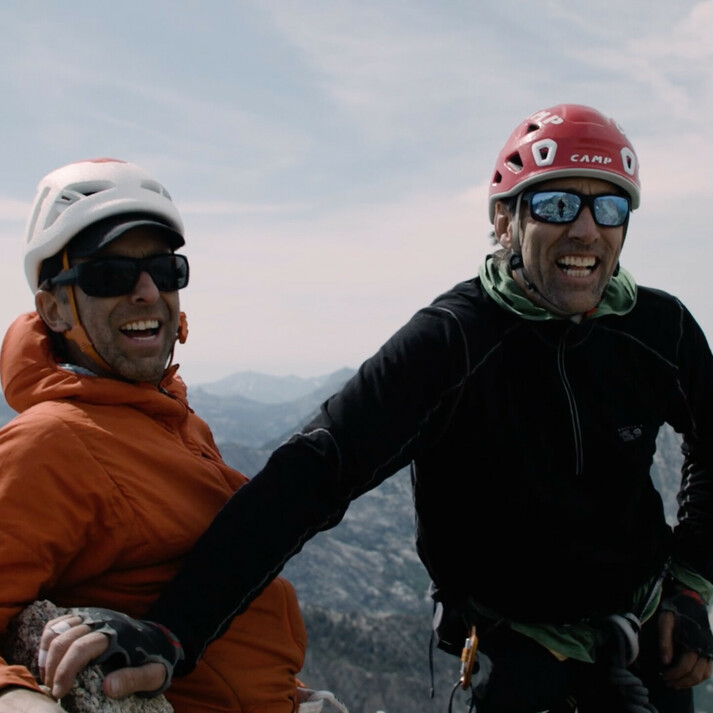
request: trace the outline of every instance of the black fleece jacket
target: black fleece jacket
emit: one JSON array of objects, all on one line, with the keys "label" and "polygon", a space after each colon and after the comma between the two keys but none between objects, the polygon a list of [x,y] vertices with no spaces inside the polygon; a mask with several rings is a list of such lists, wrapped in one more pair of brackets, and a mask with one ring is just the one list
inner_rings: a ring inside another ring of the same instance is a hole
[{"label": "black fleece jacket", "polygon": [[[713,357],[700,327],[679,300],[663,292],[639,287],[635,307],[625,315],[608,315],[576,323],[566,320],[529,321],[495,304],[477,278],[457,285],[414,316],[328,401],[307,428],[276,450],[263,470],[231,498],[147,617],[171,628],[186,648],[185,673],[207,645],[239,614],[313,534],[338,524],[351,501],[412,462],[418,552],[443,597],[457,599],[468,596],[510,618],[521,621],[564,622],[629,608],[633,591],[657,572],[670,554],[713,581]],[[649,476],[659,430],[665,421],[684,436],[684,456],[678,525],[672,530],[665,522],[662,501]]]}]

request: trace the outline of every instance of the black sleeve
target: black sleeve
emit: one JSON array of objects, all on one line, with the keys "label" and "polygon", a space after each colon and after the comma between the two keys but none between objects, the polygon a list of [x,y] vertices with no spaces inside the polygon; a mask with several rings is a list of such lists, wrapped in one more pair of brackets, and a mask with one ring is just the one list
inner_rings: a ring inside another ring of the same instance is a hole
[{"label": "black sleeve", "polygon": [[231,497],[191,552],[175,579],[170,583],[144,618],[163,624],[179,638],[187,658],[176,670],[176,676],[188,673],[211,641],[223,634],[234,617],[240,614],[315,533],[333,527],[341,520],[350,502],[405,466],[441,432],[459,394],[468,361],[462,328],[452,312],[430,307],[418,313],[378,351],[338,393],[326,401],[310,424],[273,453],[263,470]]},{"label": "black sleeve", "polygon": [[690,427],[684,431],[682,448],[684,459],[680,489],[678,495],[678,523],[674,530],[674,550],[676,557],[693,568],[709,580],[713,582],[713,358],[704,334],[691,315],[684,308],[683,312],[680,351],[680,362],[681,386],[690,410]]}]

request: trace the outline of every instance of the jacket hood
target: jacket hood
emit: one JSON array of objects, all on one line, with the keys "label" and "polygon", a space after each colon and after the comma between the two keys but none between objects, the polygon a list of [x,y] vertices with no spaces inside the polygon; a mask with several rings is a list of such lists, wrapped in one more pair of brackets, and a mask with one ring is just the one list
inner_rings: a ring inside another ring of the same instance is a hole
[{"label": "jacket hood", "polygon": [[79,373],[58,364],[51,349],[51,342],[43,322],[35,311],[20,316],[11,324],[3,340],[0,356],[0,377],[6,401],[16,412],[22,412],[39,403],[50,400],[70,399],[93,404],[131,405],[158,418],[171,419],[185,417],[187,408],[185,384],[177,374],[175,367],[167,370],[160,390],[148,383],[137,383]]}]

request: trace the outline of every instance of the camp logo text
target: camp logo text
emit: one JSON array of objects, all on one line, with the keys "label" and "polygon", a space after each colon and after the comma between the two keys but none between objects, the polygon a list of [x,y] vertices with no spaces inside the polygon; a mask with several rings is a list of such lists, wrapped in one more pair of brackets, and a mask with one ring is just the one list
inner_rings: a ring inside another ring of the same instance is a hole
[{"label": "camp logo text", "polygon": [[598,155],[591,155],[575,153],[570,156],[569,161],[575,163],[584,163],[606,165],[612,163],[612,159],[609,157]]}]

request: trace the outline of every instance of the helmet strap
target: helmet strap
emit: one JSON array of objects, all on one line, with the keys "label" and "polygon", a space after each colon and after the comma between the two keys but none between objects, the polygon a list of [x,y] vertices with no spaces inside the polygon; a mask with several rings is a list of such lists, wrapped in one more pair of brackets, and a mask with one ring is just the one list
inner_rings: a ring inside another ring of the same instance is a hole
[{"label": "helmet strap", "polygon": [[513,227],[511,239],[512,245],[512,252],[520,257],[520,268],[522,268],[521,247],[519,231],[520,227],[520,213],[523,193],[521,191],[517,196],[514,211],[514,218],[512,222]]},{"label": "helmet strap", "polygon": [[523,193],[521,192],[517,195],[512,222],[511,248],[512,252],[509,261],[510,270],[517,275],[520,282],[526,286],[528,290],[538,295],[540,299],[544,299],[534,283],[531,282],[525,273],[520,237],[521,207]]},{"label": "helmet strap", "polygon": [[[74,291],[74,286],[70,284],[65,286],[72,314],[73,322],[73,326],[64,332],[63,336],[76,344],[82,353],[89,358],[104,370],[111,372],[114,371],[98,353],[81,323],[78,313]],[[68,249],[64,248],[62,255],[62,266],[63,270],[69,269]]]}]

